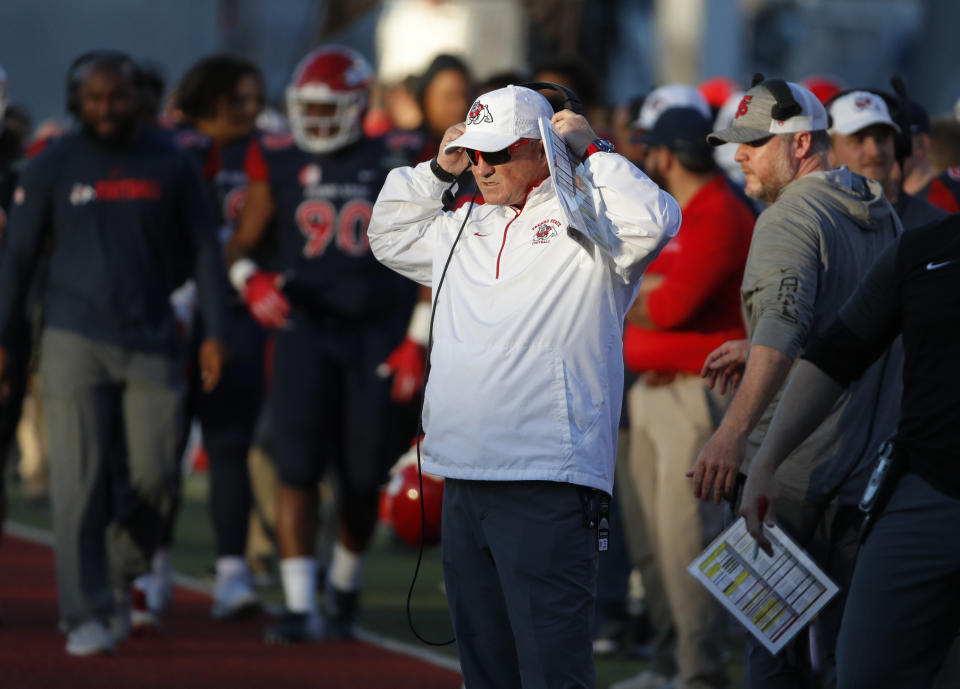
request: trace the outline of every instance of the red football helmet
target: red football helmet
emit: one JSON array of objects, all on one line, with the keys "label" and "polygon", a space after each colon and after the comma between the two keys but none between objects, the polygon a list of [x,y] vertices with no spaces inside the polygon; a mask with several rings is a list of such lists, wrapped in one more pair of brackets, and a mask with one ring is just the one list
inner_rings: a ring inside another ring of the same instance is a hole
[{"label": "red football helmet", "polygon": [[[390,521],[399,538],[410,545],[419,546],[421,533],[420,489],[418,478],[418,469],[416,464],[408,464],[394,474],[386,490],[387,507]],[[424,517],[423,539],[424,545],[434,545],[440,542],[442,502],[444,478],[423,472],[422,476]]]},{"label": "red football helmet", "polygon": [[367,107],[373,72],[368,62],[358,53],[346,47],[332,46],[315,50],[306,56],[295,70],[292,82],[286,92],[288,115],[295,142],[305,150],[318,153],[333,151],[357,140],[362,136],[362,120]]}]

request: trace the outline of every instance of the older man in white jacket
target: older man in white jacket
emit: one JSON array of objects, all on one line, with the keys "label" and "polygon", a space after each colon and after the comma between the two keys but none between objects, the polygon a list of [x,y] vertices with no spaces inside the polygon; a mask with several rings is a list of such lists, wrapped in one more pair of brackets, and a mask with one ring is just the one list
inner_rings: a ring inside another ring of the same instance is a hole
[{"label": "older man in white jacket", "polygon": [[[433,342],[424,411],[424,470],[446,477],[442,529],[445,581],[467,687],[593,687],[591,631],[596,583],[599,507],[612,490],[616,438],[623,387],[622,334],[624,315],[636,296],[643,271],[681,224],[677,203],[596,135],[585,118],[566,109],[555,114],[544,96],[528,88],[509,86],[481,96],[471,107],[467,122],[450,127],[433,162],[392,170],[376,203],[368,231],[372,251],[382,263],[421,284],[434,287]],[[573,154],[584,161],[583,171],[597,211],[596,243],[568,230],[540,138],[538,119],[548,118]],[[485,203],[443,212],[441,196],[453,179],[470,165]]]}]

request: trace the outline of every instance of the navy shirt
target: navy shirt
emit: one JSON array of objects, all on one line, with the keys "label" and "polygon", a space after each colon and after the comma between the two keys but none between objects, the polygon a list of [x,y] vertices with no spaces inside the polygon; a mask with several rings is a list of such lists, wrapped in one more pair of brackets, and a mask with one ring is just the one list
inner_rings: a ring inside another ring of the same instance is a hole
[{"label": "navy shirt", "polygon": [[222,259],[216,242],[214,217],[201,172],[189,154],[172,143],[167,135],[157,131],[141,131],[127,147],[115,148],[103,146],[81,130],[72,132],[48,147],[24,168],[14,199],[0,271],[0,343],[10,340],[14,312],[23,300],[43,247],[50,243],[49,274],[43,289],[45,324],[129,348],[174,353],[178,347],[177,327],[169,301],[170,293],[192,275],[197,278],[203,315],[211,337],[223,337],[225,295]]},{"label": "navy shirt", "polygon": [[411,307],[417,286],[377,262],[370,251],[367,230],[374,203],[390,169],[411,163],[417,152],[409,146],[409,137],[386,136],[374,139],[364,139],[332,153],[314,154],[299,149],[288,135],[265,134],[250,143],[247,153],[245,167],[250,182],[261,181],[269,183],[276,208],[266,243],[273,241],[272,257],[265,257],[266,265],[286,275],[285,291],[294,305],[293,322],[301,318],[366,320],[394,312],[399,306]]}]

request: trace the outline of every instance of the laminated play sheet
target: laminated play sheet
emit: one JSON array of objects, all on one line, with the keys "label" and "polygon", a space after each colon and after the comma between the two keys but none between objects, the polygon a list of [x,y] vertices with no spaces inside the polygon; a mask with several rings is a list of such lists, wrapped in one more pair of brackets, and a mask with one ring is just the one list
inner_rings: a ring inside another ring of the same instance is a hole
[{"label": "laminated play sheet", "polygon": [[745,520],[741,517],[711,543],[709,547],[688,566],[688,570],[773,654],[778,653],[797,633],[803,629],[838,592],[838,588],[801,548],[778,527],[764,525],[765,532],[773,547],[773,556],[756,548],[756,541],[747,530]]}]

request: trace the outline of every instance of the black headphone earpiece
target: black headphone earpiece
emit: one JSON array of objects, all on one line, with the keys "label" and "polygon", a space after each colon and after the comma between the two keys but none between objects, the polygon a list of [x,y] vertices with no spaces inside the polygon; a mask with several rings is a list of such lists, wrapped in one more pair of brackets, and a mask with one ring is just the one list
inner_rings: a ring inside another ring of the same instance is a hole
[{"label": "black headphone earpiece", "polygon": [[563,95],[564,99],[559,106],[552,102],[549,104],[554,108],[554,112],[559,112],[560,110],[567,109],[577,114],[583,114],[583,109],[581,101],[575,92],[564,86],[551,82],[535,81],[518,84],[518,86],[531,89],[536,91],[551,90],[557,91]]},{"label": "black headphone earpiece", "polygon": [[80,119],[80,85],[83,78],[85,69],[94,62],[107,61],[131,69],[134,75],[135,84],[139,89],[140,70],[137,64],[129,54],[119,51],[98,49],[81,54],[72,61],[67,71],[65,102],[67,112],[76,118]]},{"label": "black headphone earpiece", "polygon": [[761,73],[755,73],[750,88],[761,85],[768,89],[775,99],[775,103],[771,110],[771,116],[776,120],[782,121],[802,113],[802,107],[796,100],[787,82],[780,78],[765,79]]}]

